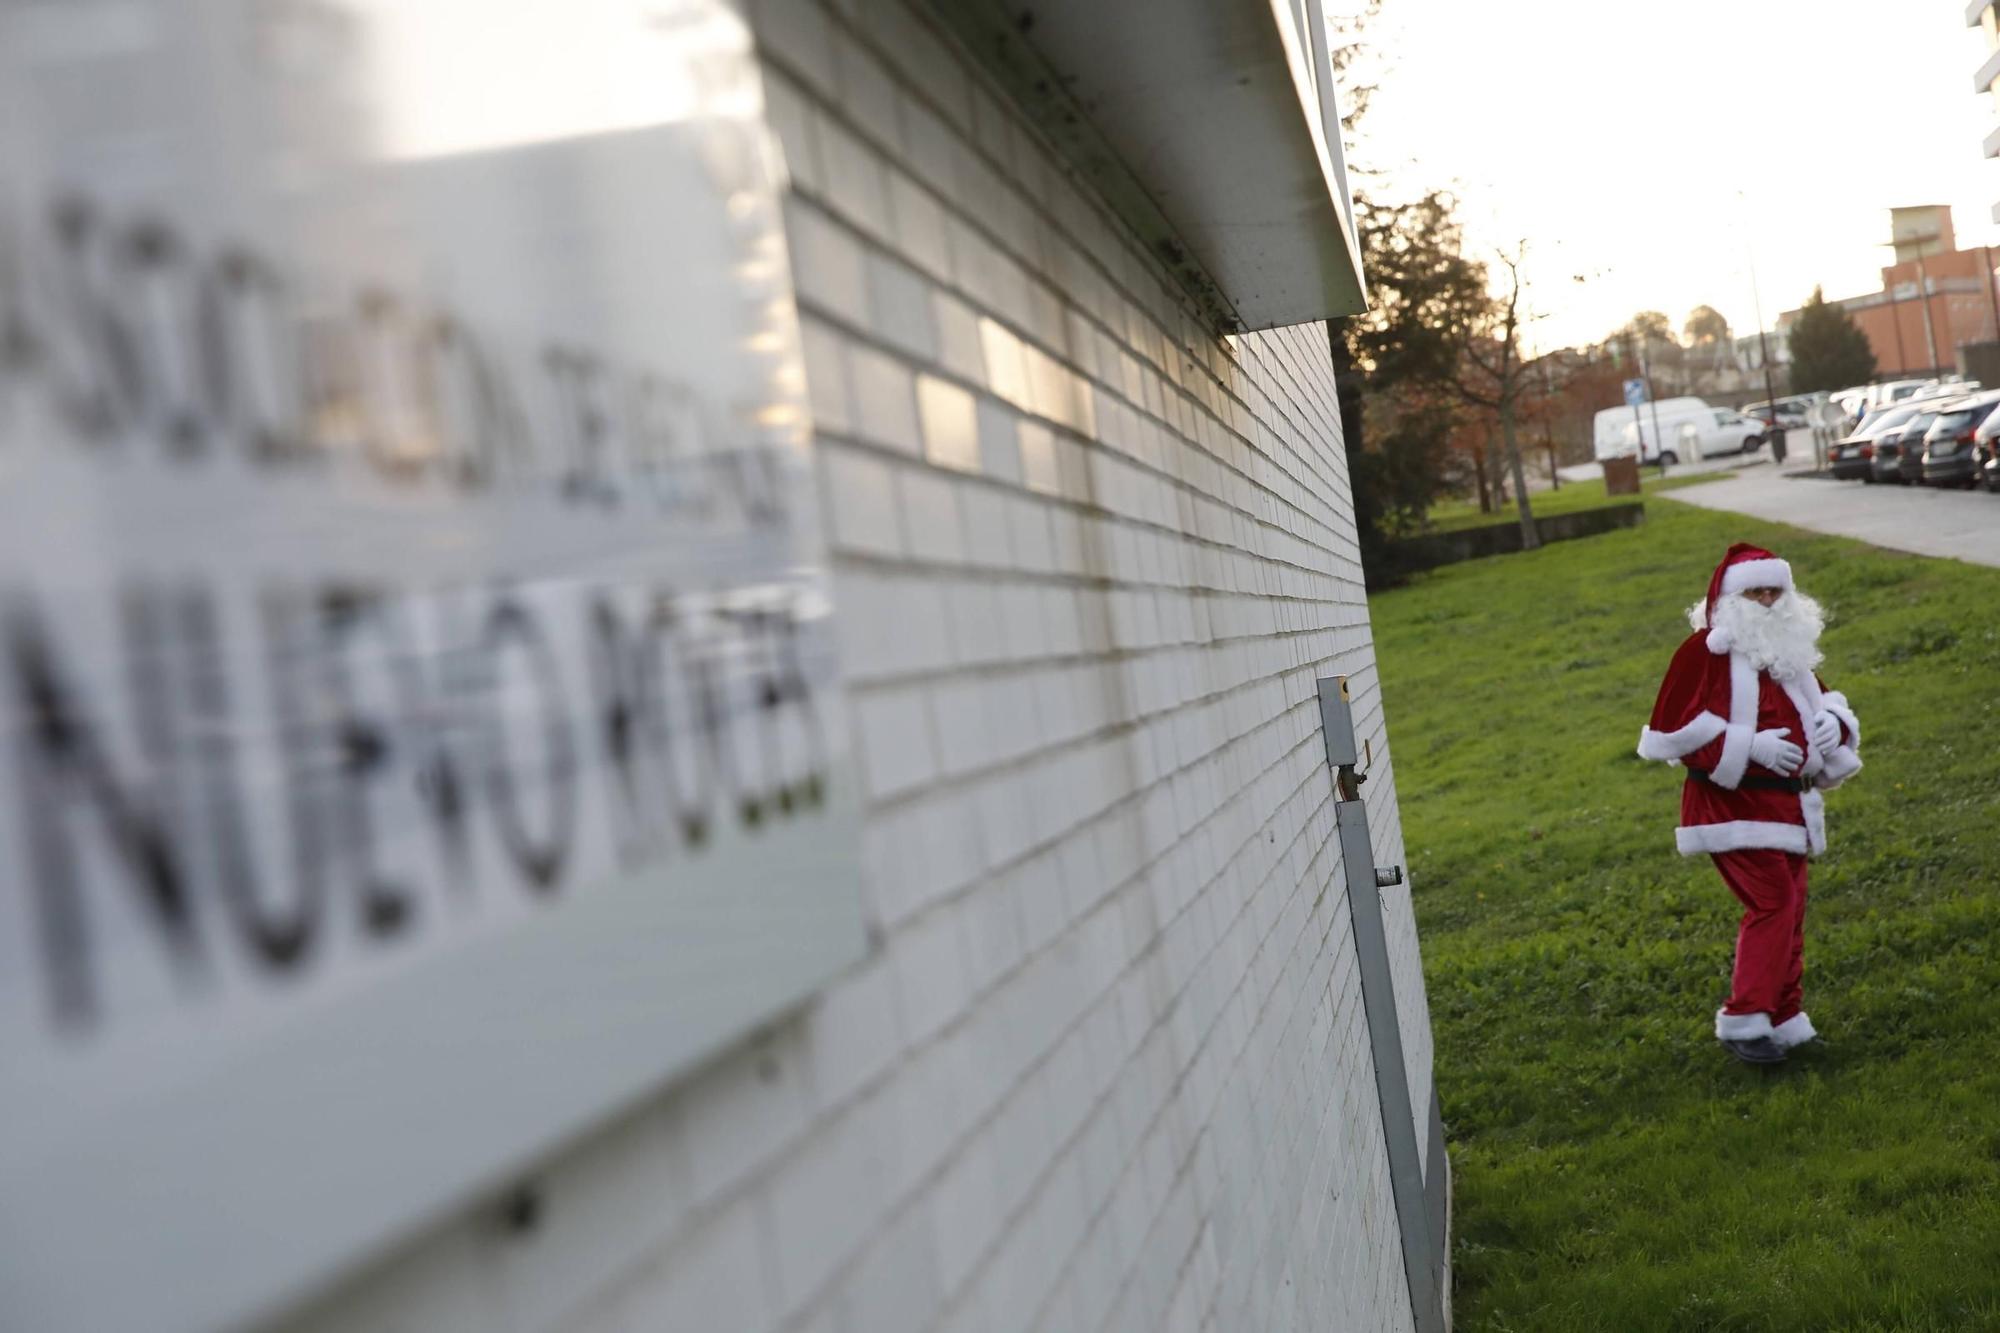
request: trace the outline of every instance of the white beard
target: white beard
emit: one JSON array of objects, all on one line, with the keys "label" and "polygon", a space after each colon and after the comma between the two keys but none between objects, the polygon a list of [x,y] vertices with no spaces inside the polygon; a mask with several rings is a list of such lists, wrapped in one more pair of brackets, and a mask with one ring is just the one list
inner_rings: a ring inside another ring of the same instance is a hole
[{"label": "white beard", "polygon": [[1719,628],[1730,638],[1732,652],[1744,653],[1758,670],[1767,672],[1780,681],[1800,679],[1810,674],[1825,657],[1816,645],[1826,624],[1823,609],[1817,601],[1797,591],[1786,591],[1769,609],[1739,594],[1727,595],[1718,600],[1713,627],[1707,624],[1705,603],[1697,602],[1689,611],[1690,624],[1696,629]]}]

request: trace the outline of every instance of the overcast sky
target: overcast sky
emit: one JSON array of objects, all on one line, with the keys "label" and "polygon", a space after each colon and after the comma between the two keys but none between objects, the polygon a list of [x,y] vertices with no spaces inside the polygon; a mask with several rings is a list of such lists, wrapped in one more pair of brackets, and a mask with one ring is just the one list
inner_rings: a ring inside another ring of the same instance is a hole
[{"label": "overcast sky", "polygon": [[[1677,328],[1696,303],[1716,305],[1742,334],[1756,331],[1748,260],[1753,252],[1766,320],[1801,303],[1819,282],[1832,298],[1879,290],[1892,205],[1951,203],[1960,244],[2000,243],[1989,209],[2000,197],[2000,162],[1982,159],[1981,139],[2000,124],[1993,98],[1971,92],[1971,77],[1987,54],[1981,31],[1963,26],[1964,0],[1686,0],[1634,7],[1595,0],[1384,0],[1360,76],[1380,83],[1349,165],[1385,175],[1360,189],[1409,196],[1433,185],[1457,188],[1474,241],[1489,246],[1527,237],[1537,302],[1550,313],[1533,338],[1543,346],[1596,340],[1640,309],[1663,309]],[[1358,8],[1358,0],[1327,0],[1330,13]]]}]

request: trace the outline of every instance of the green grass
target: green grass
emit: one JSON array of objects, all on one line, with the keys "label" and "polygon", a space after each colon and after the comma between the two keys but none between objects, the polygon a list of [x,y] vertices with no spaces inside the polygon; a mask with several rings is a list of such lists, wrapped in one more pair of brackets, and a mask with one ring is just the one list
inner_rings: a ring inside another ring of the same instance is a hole
[{"label": "green grass", "polygon": [[[1606,496],[1602,477],[1580,482],[1564,482],[1558,490],[1533,492],[1531,502],[1536,515],[1552,515],[1602,507],[1631,500],[1630,496]],[[1426,532],[1439,532],[1515,521],[1516,511],[1511,500],[1496,513],[1482,513],[1475,502],[1468,500],[1449,500],[1432,507],[1427,517]],[[1646,495],[1718,479],[1717,474],[1662,474],[1649,470],[1642,475],[1642,492]]]},{"label": "green grass", "polygon": [[[1437,1048],[1436,1071],[1456,1169],[1455,1314],[1460,1331],[2000,1330],[2000,895],[2000,705],[2000,571],[1905,555],[1666,501],[1637,529],[1449,567],[1371,601]],[[1737,908],[1707,861],[1673,854],[1678,774],[1632,754],[1662,671],[1719,554],[1734,539],[1772,545],[1832,611],[1824,676],[1849,695],[1863,723],[1865,771],[1829,798],[1829,854],[1814,864],[1807,930],[1806,1007],[1826,1039],[1769,1072],[1731,1062],[1712,1041],[1712,1012],[1725,996]]]}]

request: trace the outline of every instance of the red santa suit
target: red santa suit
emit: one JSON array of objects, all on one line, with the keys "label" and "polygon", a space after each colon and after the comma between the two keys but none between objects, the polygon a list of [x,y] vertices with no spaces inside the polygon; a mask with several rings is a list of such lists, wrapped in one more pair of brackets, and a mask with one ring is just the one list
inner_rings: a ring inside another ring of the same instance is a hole
[{"label": "red santa suit", "polygon": [[[1824,793],[1859,771],[1859,725],[1844,695],[1827,689],[1812,671],[1798,671],[1783,680],[1756,666],[1722,628],[1697,630],[1676,650],[1637,748],[1642,757],[1687,767],[1675,844],[1683,855],[1709,854],[1743,907],[1729,1001],[1717,1014],[1716,1035],[1729,1041],[1770,1037],[1784,1048],[1816,1036],[1800,1004],[1807,857],[1825,849]],[[1703,624],[1714,626],[1718,600],[1754,588],[1794,589],[1789,565],[1763,549],[1740,543],[1732,547],[1711,578]],[[1751,761],[1752,742],[1760,731],[1783,729],[1805,755],[1795,772],[1781,773]],[[1814,741],[1812,722],[1823,712],[1839,721],[1839,742],[1823,749]]]}]

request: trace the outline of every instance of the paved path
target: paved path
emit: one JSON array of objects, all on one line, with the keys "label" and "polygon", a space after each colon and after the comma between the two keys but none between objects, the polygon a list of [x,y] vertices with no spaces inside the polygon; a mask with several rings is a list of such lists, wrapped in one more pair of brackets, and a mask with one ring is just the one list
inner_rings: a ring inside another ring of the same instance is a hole
[{"label": "paved path", "polygon": [[[1724,472],[1769,462],[1767,449],[1748,455],[1731,454],[1676,464],[1669,470],[1672,475],[1686,475],[1695,473]],[[1580,481],[1596,480],[1602,476],[1602,463],[1594,462],[1564,466],[1557,469],[1557,475],[1564,481]],[[1649,463],[1641,471],[1642,479],[1657,475],[1657,468]],[[1796,451],[1791,456],[1796,459]]]},{"label": "paved path", "polygon": [[1851,537],[1887,548],[2000,567],[2000,496],[1984,492],[1884,485],[1780,475],[1768,466],[1747,471],[1729,479],[1666,492],[1659,496],[1714,509],[1733,511],[1825,533]]}]

